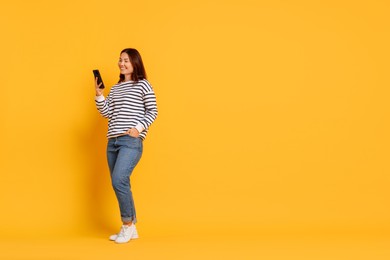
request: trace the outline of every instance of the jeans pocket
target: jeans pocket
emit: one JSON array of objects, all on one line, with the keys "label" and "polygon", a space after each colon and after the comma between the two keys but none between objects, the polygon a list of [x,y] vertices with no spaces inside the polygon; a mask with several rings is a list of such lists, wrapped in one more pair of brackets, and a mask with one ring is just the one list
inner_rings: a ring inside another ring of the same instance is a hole
[{"label": "jeans pocket", "polygon": [[142,140],[140,138],[134,137],[128,135],[129,138],[126,138],[126,146],[130,148],[135,149],[142,151]]}]

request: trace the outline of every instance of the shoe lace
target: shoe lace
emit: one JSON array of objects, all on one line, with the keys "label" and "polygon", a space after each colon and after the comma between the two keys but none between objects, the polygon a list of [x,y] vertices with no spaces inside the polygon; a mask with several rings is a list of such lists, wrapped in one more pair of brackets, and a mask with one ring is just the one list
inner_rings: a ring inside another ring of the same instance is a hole
[{"label": "shoe lace", "polygon": [[118,237],[124,237],[125,235],[125,226],[122,226],[120,232],[118,233]]}]

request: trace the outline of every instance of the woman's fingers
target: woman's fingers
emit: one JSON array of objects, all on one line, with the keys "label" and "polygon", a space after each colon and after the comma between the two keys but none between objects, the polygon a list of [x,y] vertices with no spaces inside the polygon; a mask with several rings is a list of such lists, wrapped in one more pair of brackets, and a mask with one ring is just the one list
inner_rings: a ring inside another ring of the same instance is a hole
[{"label": "woman's fingers", "polygon": [[101,82],[99,85],[98,83],[98,79],[99,78],[95,77],[95,88],[99,88],[103,83]]},{"label": "woman's fingers", "polygon": [[129,129],[126,133],[126,134],[132,136],[130,137],[134,137],[137,138],[139,135],[139,133],[137,129],[136,128],[133,128]]},{"label": "woman's fingers", "polygon": [[102,83],[98,84],[98,79],[99,78],[95,77],[95,91],[97,96],[98,96],[102,95],[103,91],[103,90],[99,88],[103,83],[101,82]]}]

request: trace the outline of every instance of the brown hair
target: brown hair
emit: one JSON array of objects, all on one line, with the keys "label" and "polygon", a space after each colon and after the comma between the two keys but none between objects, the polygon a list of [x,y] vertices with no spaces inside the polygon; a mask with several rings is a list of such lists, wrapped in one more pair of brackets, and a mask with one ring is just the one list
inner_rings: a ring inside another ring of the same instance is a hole
[{"label": "brown hair", "polygon": [[[127,53],[129,57],[131,63],[133,67],[133,72],[131,76],[131,80],[135,81],[133,82],[137,82],[140,80],[147,79],[146,71],[145,70],[140,53],[135,49],[131,48],[127,48],[123,50],[122,50],[120,54],[125,53]],[[119,82],[123,82],[125,80],[125,76],[122,74],[120,74]]]}]

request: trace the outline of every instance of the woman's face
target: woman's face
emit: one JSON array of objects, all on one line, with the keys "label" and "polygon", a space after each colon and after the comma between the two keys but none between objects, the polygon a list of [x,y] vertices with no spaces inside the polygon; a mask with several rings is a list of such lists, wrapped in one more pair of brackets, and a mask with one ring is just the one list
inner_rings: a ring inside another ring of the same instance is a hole
[{"label": "woman's face", "polygon": [[127,53],[123,52],[124,53],[121,53],[118,64],[120,70],[120,74],[122,74],[126,76],[130,76],[131,79],[131,75],[133,72],[133,67],[130,61],[130,59]]}]

